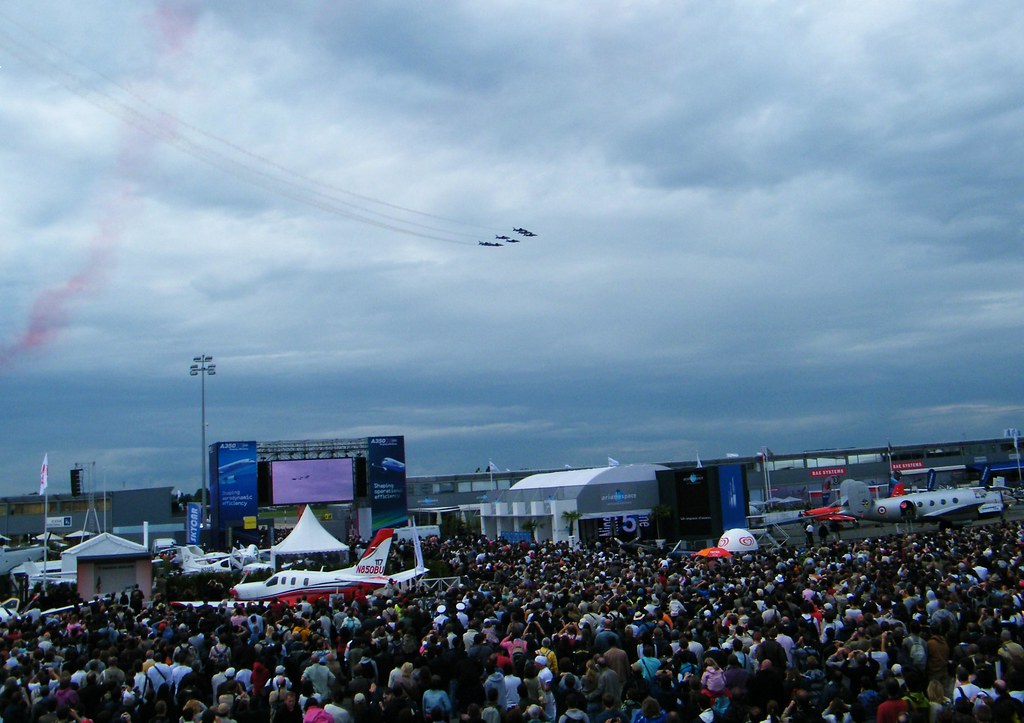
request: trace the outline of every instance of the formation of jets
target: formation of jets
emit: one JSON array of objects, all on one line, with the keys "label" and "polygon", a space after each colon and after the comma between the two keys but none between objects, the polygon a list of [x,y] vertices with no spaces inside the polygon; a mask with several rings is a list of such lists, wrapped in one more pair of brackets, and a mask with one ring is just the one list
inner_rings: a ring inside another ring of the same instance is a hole
[{"label": "formation of jets", "polygon": [[[521,239],[504,235],[495,235],[495,241],[481,241],[477,243],[481,246],[494,247],[500,247],[506,244],[520,243]],[[514,228],[513,232],[525,237],[535,237],[537,234],[524,228]]]}]

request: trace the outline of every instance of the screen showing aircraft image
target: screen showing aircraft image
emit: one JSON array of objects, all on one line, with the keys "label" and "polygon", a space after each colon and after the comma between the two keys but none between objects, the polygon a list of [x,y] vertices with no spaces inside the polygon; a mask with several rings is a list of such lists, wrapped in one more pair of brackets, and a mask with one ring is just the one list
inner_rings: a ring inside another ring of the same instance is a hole
[{"label": "screen showing aircraft image", "polygon": [[353,460],[349,458],[338,459],[284,460],[271,462],[272,492],[272,503],[276,505],[352,501],[354,496]]}]

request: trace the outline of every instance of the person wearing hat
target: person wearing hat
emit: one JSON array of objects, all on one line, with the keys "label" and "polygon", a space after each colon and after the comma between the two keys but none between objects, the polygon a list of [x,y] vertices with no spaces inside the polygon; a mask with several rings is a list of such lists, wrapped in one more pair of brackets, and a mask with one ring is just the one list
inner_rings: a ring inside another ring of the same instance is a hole
[{"label": "person wearing hat", "polygon": [[633,615],[632,622],[629,628],[634,639],[638,640],[642,638],[644,633],[650,630],[652,626],[648,622],[648,613],[642,608],[635,611]]},{"label": "person wearing hat", "polygon": [[447,607],[444,603],[437,606],[435,616],[432,622],[434,630],[439,631],[443,630],[449,619],[447,612]]},{"label": "person wearing hat", "polygon": [[218,696],[221,688],[233,681],[236,673],[236,668],[228,666],[211,677],[212,700],[212,705],[216,706]]},{"label": "person wearing hat", "polygon": [[557,655],[552,648],[552,642],[550,637],[543,637],[541,645],[537,650],[537,654],[545,656],[547,663],[547,667],[553,674],[557,676],[559,672]]},{"label": "person wearing hat", "polygon": [[534,659],[534,664],[537,670],[536,678],[544,685],[550,686],[553,682],[554,676],[553,672],[549,667],[548,657],[542,654],[537,654]]},{"label": "person wearing hat", "polygon": [[273,708],[282,702],[286,694],[291,688],[291,682],[286,673],[285,665],[278,665],[275,670],[275,674],[267,683],[266,688],[268,695],[268,704]]},{"label": "person wearing hat", "polygon": [[306,668],[301,676],[301,681],[309,681],[313,686],[316,695],[320,697],[326,697],[337,679],[327,665],[327,657],[326,653],[317,653],[313,659],[313,663]]},{"label": "person wearing hat", "polygon": [[466,604],[460,601],[455,605],[456,612],[455,616],[463,630],[467,629],[470,623],[470,619],[466,611]]}]

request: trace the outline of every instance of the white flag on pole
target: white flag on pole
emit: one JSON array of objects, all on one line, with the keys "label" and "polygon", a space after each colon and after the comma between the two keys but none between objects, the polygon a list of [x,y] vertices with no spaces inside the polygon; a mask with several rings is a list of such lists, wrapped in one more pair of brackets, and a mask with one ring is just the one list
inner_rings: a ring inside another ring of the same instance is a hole
[{"label": "white flag on pole", "polygon": [[45,496],[48,485],[48,453],[45,453],[40,472],[40,481],[39,494]]},{"label": "white flag on pole", "polygon": [[499,472],[500,470],[496,464],[492,461],[489,461],[488,470],[490,472]]},{"label": "white flag on pole", "polygon": [[611,467],[619,466],[620,463],[616,460],[608,456],[607,460],[608,462],[608,466]]}]

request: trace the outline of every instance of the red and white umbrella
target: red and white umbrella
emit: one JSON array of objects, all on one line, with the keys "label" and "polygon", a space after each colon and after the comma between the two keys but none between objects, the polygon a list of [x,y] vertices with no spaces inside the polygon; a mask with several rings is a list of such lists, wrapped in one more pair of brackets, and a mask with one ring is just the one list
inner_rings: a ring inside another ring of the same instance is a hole
[{"label": "red and white umbrella", "polygon": [[705,548],[694,553],[694,556],[710,558],[725,558],[732,557],[732,553],[723,547],[713,547]]}]

